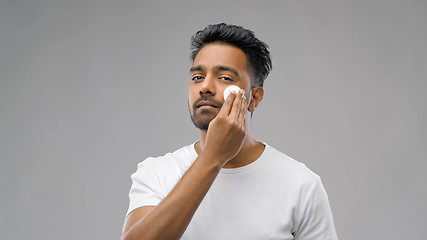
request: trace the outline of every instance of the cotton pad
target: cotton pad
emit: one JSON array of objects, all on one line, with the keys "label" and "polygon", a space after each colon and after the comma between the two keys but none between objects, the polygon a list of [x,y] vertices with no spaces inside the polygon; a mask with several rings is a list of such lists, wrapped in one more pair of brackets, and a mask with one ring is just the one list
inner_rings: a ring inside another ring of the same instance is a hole
[{"label": "cotton pad", "polygon": [[235,92],[237,95],[237,93],[240,89],[239,87],[235,85],[230,85],[232,86],[227,87],[224,91],[223,97],[224,95],[224,99],[225,101],[231,92]]}]

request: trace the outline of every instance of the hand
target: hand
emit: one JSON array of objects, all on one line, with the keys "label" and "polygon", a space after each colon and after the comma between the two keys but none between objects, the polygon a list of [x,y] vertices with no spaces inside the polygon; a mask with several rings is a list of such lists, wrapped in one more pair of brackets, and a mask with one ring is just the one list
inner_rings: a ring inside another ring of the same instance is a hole
[{"label": "hand", "polygon": [[246,108],[246,99],[242,88],[237,94],[233,92],[227,98],[216,117],[210,122],[206,137],[206,144],[201,154],[205,154],[210,158],[220,161],[221,167],[238,154],[243,144],[246,134],[245,120]]}]

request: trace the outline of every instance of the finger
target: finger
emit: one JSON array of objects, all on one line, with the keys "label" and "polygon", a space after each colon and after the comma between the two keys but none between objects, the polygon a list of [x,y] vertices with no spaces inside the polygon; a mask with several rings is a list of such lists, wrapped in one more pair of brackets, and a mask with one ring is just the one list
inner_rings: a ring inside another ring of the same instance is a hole
[{"label": "finger", "polygon": [[247,134],[246,127],[246,120],[244,117],[242,129],[245,135]]},{"label": "finger", "polygon": [[240,89],[237,94],[232,106],[232,110],[231,108],[229,117],[236,122],[239,115],[241,103],[242,103],[242,99],[244,98],[244,90],[242,89]]},{"label": "finger", "polygon": [[240,107],[240,110],[237,121],[237,125],[241,125],[244,129],[244,123],[245,115],[247,110],[246,103],[247,101],[245,97],[243,97]]},{"label": "finger", "polygon": [[223,104],[218,114],[218,115],[222,115],[227,116],[230,114],[230,111],[232,107],[232,105],[236,97],[236,94],[233,92],[231,92],[224,103]]}]

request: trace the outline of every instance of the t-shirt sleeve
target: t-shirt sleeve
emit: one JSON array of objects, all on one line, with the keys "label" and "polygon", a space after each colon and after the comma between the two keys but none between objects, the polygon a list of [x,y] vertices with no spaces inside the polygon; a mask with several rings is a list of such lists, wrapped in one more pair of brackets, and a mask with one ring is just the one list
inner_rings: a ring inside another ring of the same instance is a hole
[{"label": "t-shirt sleeve", "polygon": [[157,175],[154,163],[153,158],[147,158],[147,159],[138,164],[137,171],[131,175],[132,183],[131,188],[129,192],[129,197],[130,201],[128,210],[126,216],[131,212],[137,208],[144,206],[156,206],[164,197],[162,192],[160,183]]},{"label": "t-shirt sleeve", "polygon": [[329,203],[328,197],[319,177],[317,176],[314,182],[304,190],[305,197],[302,202],[298,228],[295,234],[295,240],[336,240],[338,239],[335,228],[332,214]]}]

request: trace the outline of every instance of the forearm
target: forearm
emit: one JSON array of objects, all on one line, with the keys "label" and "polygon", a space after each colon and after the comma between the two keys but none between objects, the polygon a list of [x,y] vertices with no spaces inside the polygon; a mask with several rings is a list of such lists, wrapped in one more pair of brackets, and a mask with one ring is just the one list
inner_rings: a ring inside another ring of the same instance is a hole
[{"label": "forearm", "polygon": [[199,205],[208,191],[219,172],[222,166],[221,162],[216,162],[206,157],[200,155],[170,193],[151,211],[142,218],[137,221],[130,229],[123,233],[123,239],[179,239],[182,235],[187,227]]}]

